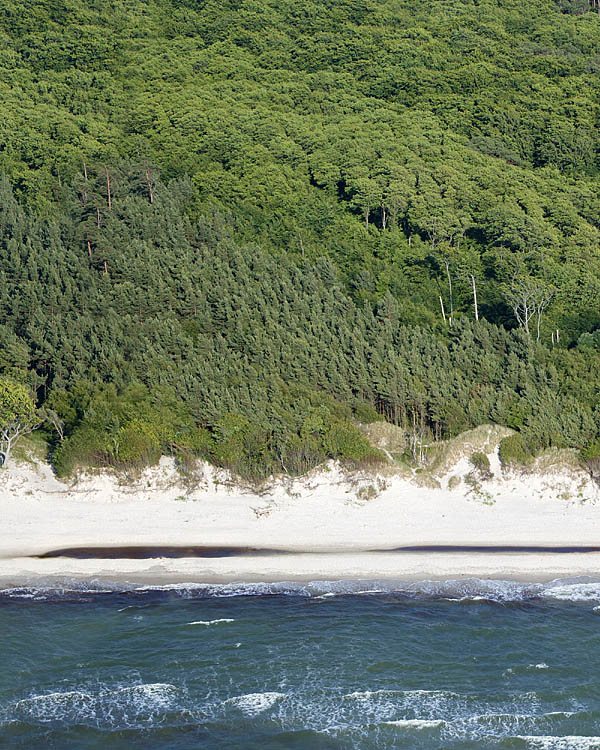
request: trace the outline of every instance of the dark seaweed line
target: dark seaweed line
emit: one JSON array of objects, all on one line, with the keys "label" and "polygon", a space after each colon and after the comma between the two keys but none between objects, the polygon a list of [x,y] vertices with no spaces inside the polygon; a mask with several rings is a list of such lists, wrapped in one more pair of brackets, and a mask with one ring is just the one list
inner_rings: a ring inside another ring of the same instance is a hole
[{"label": "dark seaweed line", "polygon": [[[164,558],[217,558],[241,556],[257,556],[295,554],[293,550],[286,550],[262,548],[194,546],[127,546],[125,547],[77,547],[52,550],[32,557],[43,559],[61,557],[81,559],[141,559]],[[379,549],[367,551],[374,553],[534,553],[552,553],[556,554],[591,553],[600,552],[600,546],[531,546],[509,545],[420,545],[416,546],[403,546],[391,549]],[[319,554],[340,554],[332,551],[328,553],[319,552]]]}]

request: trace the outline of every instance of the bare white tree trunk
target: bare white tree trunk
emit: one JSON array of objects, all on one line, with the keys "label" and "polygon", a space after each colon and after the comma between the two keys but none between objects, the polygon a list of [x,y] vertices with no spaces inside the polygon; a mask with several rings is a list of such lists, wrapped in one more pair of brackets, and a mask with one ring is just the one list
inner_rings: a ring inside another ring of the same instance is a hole
[{"label": "bare white tree trunk", "polygon": [[17,436],[10,436],[3,430],[0,436],[0,466],[5,467],[8,463],[10,457],[12,446]]},{"label": "bare white tree trunk", "polygon": [[536,308],[537,318],[537,341],[541,340],[540,339],[540,331],[542,315],[543,313],[550,303],[552,295],[549,293],[541,295],[537,302]]},{"label": "bare white tree trunk", "polygon": [[451,275],[449,270],[450,266],[450,262],[447,258],[444,262],[445,267],[449,286],[449,299],[450,305],[449,318],[449,322],[452,326],[453,312],[453,292]]},{"label": "bare white tree trunk", "polygon": [[440,304],[441,308],[442,315],[444,322],[445,324],[446,322],[446,318],[444,306],[443,301],[443,299],[441,295],[439,295]]},{"label": "bare white tree trunk", "polygon": [[477,294],[476,289],[475,276],[471,273],[471,277],[473,292],[474,303],[475,319],[477,322],[479,319],[478,309]]},{"label": "bare white tree trunk", "polygon": [[40,422],[33,424],[28,424],[24,425],[18,420],[7,424],[0,428],[0,467],[6,467],[10,457],[12,449],[18,438],[31,432],[39,426]]}]

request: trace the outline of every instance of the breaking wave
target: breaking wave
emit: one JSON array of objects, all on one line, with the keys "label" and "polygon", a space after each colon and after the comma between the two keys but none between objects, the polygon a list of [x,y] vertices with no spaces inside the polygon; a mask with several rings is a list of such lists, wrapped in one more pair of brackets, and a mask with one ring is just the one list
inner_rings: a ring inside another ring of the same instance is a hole
[{"label": "breaking wave", "polygon": [[409,728],[422,730],[423,729],[432,729],[441,727],[445,722],[442,720],[407,719],[406,719],[394,720],[383,722],[386,725],[404,728]]},{"label": "breaking wave", "polygon": [[285,694],[277,692],[264,692],[262,693],[254,693],[238,696],[229,699],[224,703],[234,706],[248,716],[254,716],[270,708],[279,700],[285,697]]},{"label": "breaking wave", "polygon": [[600,747],[600,736],[576,736],[519,736],[518,739],[524,740],[532,750],[595,750]]},{"label": "breaking wave", "polygon": [[[141,585],[130,583],[83,582],[73,579],[46,581],[40,580],[29,586],[0,588],[0,598],[40,601],[56,600],[71,601],[87,601],[92,597],[100,597],[117,593],[139,597],[166,592],[184,599],[285,596],[318,599],[325,601],[338,597],[351,596],[390,596],[410,600],[443,600],[451,602],[482,602],[501,603],[539,601],[600,602],[600,578],[581,577],[577,578],[556,579],[545,583],[531,583],[506,580],[471,579],[436,581],[351,580],[336,581],[233,583],[219,584],[197,583],[181,583],[161,585]],[[195,624],[208,624],[200,621]]]},{"label": "breaking wave", "polygon": [[4,713],[3,723],[18,722],[38,725],[63,726],[85,725],[100,728],[145,728],[163,724],[178,723],[177,718],[181,719],[184,703],[181,690],[171,684],[151,683],[104,689],[95,692],[84,690],[74,690],[34,695],[21,699],[8,706]]},{"label": "breaking wave", "polygon": [[595,748],[599,738],[570,735],[559,739],[562,744],[547,744],[554,735],[546,734],[566,721],[595,720],[589,712],[565,711],[540,712],[540,702],[535,693],[518,694],[500,701],[487,702],[476,696],[440,690],[373,690],[341,694],[334,688],[292,692],[266,691],[223,697],[194,698],[183,688],[167,683],[150,683],[92,690],[87,688],[33,695],[11,703],[2,713],[1,724],[14,723],[53,727],[85,726],[108,730],[136,729],[207,724],[241,715],[252,721],[264,716],[266,721],[275,721],[284,732],[307,729],[335,736],[342,729],[360,734],[376,732],[385,727],[404,732],[436,732],[441,739],[517,738],[542,748]]}]

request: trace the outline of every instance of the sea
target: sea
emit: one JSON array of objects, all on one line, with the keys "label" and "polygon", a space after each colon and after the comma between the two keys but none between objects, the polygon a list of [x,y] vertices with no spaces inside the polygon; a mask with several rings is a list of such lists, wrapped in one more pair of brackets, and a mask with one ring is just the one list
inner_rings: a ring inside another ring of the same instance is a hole
[{"label": "sea", "polygon": [[583,578],[531,584],[506,581],[469,580],[440,582],[338,581],[305,583],[149,586],[58,581],[0,591],[0,747],[8,749],[198,750],[203,749],[280,750],[286,747],[305,750],[490,748],[576,750],[600,748],[600,580]]}]

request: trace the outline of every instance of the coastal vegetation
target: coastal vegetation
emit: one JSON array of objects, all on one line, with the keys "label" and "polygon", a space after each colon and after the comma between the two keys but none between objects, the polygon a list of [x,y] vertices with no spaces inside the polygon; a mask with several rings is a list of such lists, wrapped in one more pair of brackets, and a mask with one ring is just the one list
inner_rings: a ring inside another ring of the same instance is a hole
[{"label": "coastal vegetation", "polygon": [[0,378],[0,467],[8,462],[13,447],[20,437],[29,433],[39,426],[41,421],[37,416],[35,407],[28,388],[23,385]]},{"label": "coastal vegetation", "polygon": [[489,421],[516,431],[500,443],[503,464],[525,463],[546,447],[575,448],[589,461],[597,461],[600,436],[600,91],[600,17],[585,0],[483,0],[424,5],[415,0],[311,2],[150,0],[146,3],[39,3],[34,13],[24,0],[11,0],[0,21],[3,121],[0,172],[0,418],[11,408],[7,394],[26,391],[42,417],[53,465],[62,476],[82,466],[141,467],[168,453],[185,460],[198,456],[247,477],[305,472],[330,457],[363,466],[385,460],[385,452],[372,446],[358,425],[385,420],[403,429],[407,459],[419,463],[434,443]]}]

